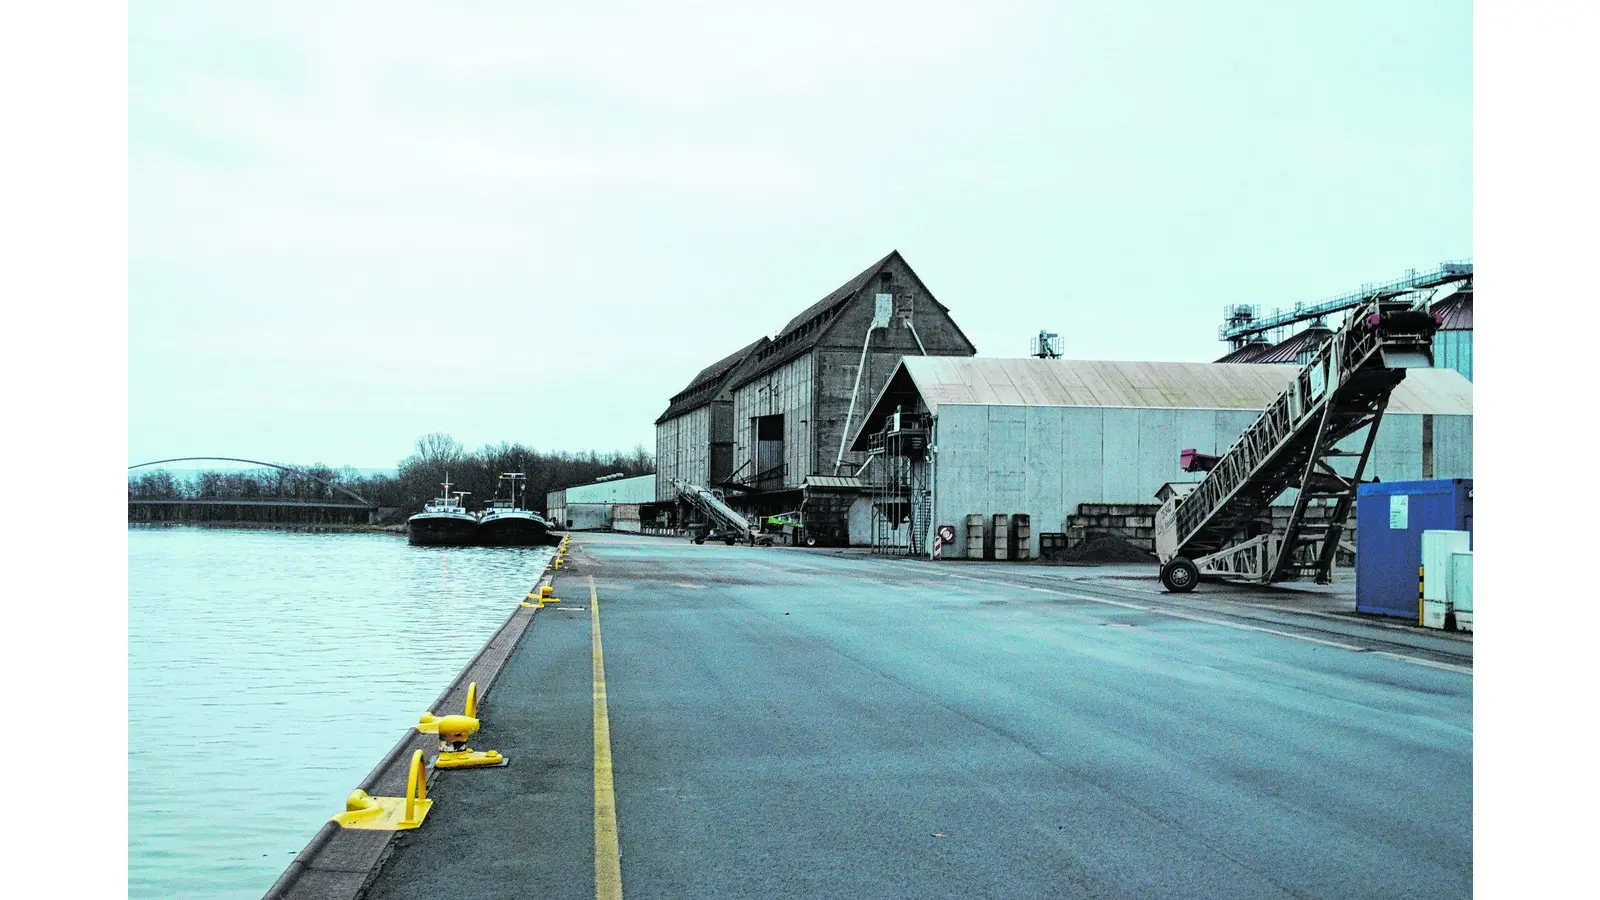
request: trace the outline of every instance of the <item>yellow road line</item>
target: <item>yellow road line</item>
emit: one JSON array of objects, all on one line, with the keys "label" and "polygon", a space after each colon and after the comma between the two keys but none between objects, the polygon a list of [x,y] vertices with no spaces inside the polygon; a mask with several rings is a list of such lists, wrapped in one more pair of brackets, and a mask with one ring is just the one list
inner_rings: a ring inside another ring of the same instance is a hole
[{"label": "yellow road line", "polygon": [[593,671],[594,781],[595,884],[597,900],[621,900],[620,854],[618,841],[606,691],[598,597],[593,578],[589,576]]}]

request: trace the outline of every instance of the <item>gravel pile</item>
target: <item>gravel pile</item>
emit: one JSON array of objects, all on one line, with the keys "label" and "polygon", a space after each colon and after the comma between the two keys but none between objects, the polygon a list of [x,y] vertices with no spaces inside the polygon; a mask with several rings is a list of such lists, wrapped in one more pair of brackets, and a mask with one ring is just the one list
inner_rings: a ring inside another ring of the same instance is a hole
[{"label": "gravel pile", "polygon": [[1143,563],[1155,561],[1156,557],[1152,554],[1137,548],[1118,538],[1105,536],[1090,539],[1081,545],[1069,549],[1059,557],[1062,561],[1078,563]]}]

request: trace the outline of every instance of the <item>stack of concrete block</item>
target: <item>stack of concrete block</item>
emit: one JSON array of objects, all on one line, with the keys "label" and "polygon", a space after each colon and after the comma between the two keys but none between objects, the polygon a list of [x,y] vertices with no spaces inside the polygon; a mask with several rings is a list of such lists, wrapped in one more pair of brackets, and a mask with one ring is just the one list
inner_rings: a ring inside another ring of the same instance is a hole
[{"label": "stack of concrete block", "polygon": [[1024,514],[1013,514],[1011,518],[1010,541],[1012,546],[1011,551],[1011,559],[1026,560],[1031,558],[1031,516]]},{"label": "stack of concrete block", "polygon": [[996,513],[992,515],[991,534],[992,553],[987,558],[998,560],[1005,560],[1009,558],[1009,552],[1011,548],[1009,539],[1010,519],[1009,515]]},{"label": "stack of concrete block", "polygon": [[[1155,550],[1155,516],[1160,507],[1156,504],[1116,504],[1082,503],[1077,513],[1066,518],[1065,531],[1068,549],[1077,547],[1097,538],[1110,537],[1119,539],[1138,549],[1150,552]],[[1285,529],[1292,510],[1290,506],[1271,507],[1271,528],[1279,534]],[[1319,524],[1326,521],[1330,511],[1325,507],[1309,507],[1306,518],[1308,523]],[[1355,520],[1352,514],[1341,537],[1341,542],[1355,546]],[[1336,560],[1336,566],[1354,566],[1353,553],[1341,549]]]},{"label": "stack of concrete block", "polygon": [[966,516],[965,527],[967,542],[965,550],[965,559],[983,559],[985,544],[985,517],[981,514],[970,514]]},{"label": "stack of concrete block", "polygon": [[1076,514],[1068,516],[1065,523],[1068,548],[1080,546],[1091,540],[1104,537],[1117,538],[1138,549],[1154,552],[1155,516],[1159,506],[1155,504],[1116,504],[1082,503]]}]

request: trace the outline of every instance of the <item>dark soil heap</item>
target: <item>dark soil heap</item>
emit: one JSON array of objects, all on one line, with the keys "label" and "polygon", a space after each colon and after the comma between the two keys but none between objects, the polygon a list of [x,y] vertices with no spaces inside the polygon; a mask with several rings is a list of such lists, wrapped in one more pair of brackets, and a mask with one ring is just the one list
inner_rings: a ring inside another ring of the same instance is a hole
[{"label": "dark soil heap", "polygon": [[1073,563],[1147,563],[1157,559],[1154,555],[1139,549],[1118,538],[1107,536],[1093,538],[1078,546],[1068,549],[1058,557],[1061,561]]}]

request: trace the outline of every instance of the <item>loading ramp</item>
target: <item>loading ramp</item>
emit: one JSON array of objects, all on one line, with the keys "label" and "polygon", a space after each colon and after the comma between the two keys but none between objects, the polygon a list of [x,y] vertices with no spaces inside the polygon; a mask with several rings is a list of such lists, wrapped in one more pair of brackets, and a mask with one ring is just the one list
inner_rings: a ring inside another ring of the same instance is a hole
[{"label": "loading ramp", "polygon": [[[1432,366],[1432,338],[1438,324],[1426,310],[1437,288],[1394,292],[1373,297],[1360,305],[1283,392],[1221,457],[1209,462],[1207,476],[1191,490],[1168,495],[1156,517],[1156,545],[1163,585],[1172,592],[1191,591],[1203,575],[1264,584],[1308,578],[1328,584],[1343,531],[1392,391],[1404,379],[1406,369]],[[1298,491],[1286,529],[1280,533],[1262,533],[1261,522],[1274,501],[1290,488]],[[1331,507],[1331,514],[1312,523],[1305,513],[1312,503]],[[1342,461],[1349,474],[1338,472],[1335,461]],[[1338,448],[1351,443],[1359,444],[1359,450]]]}]

